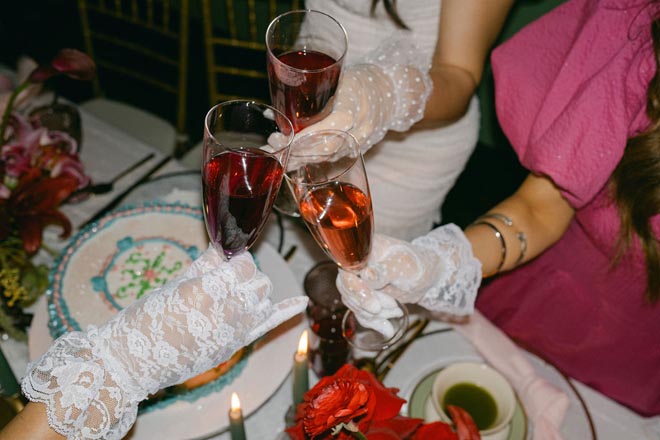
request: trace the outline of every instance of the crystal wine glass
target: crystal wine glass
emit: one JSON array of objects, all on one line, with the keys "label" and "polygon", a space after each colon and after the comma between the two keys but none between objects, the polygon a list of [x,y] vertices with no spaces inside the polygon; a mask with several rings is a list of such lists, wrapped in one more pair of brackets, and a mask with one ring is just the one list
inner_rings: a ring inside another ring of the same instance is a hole
[{"label": "crystal wine glass", "polygon": [[[311,10],[295,10],[283,14],[275,18],[269,25],[266,32],[267,64],[271,101],[272,105],[285,114],[292,122],[296,132],[326,117],[332,109],[334,95],[338,85],[341,69],[348,45],[346,32],[342,25],[330,16],[322,12]],[[277,210],[287,215],[298,216],[295,204],[286,188],[282,188],[275,205]]]},{"label": "crystal wine glass", "polygon": [[228,259],[248,249],[255,242],[264,226],[280,187],[289,156],[289,150],[294,134],[292,124],[284,114],[269,106],[250,101],[236,100],[221,103],[211,108],[205,118],[202,167],[202,180],[205,224],[211,242]]},{"label": "crystal wine glass", "polygon": [[[371,199],[365,166],[357,140],[349,133],[337,130],[322,130],[295,138],[291,148],[290,160],[285,177],[295,198],[302,218],[315,239],[325,252],[341,269],[356,273],[366,266],[371,248],[374,224]],[[399,304],[402,315],[389,319],[395,331],[391,337],[361,325],[349,309],[344,319],[343,333],[350,344],[359,349],[367,351],[378,351],[386,348],[398,341],[405,331],[408,318],[406,308]]]}]

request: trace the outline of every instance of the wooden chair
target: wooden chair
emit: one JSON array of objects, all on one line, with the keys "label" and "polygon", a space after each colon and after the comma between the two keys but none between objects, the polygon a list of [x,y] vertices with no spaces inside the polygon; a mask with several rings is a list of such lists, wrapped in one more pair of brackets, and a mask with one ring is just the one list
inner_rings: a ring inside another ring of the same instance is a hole
[{"label": "wooden chair", "polygon": [[266,68],[266,56],[265,35],[268,25],[277,15],[290,10],[299,9],[301,0],[226,0],[222,1],[202,0],[204,39],[206,55],[207,81],[209,88],[209,103],[212,105],[225,100],[241,98],[251,98],[265,102],[269,101]]},{"label": "wooden chair", "polygon": [[84,110],[132,134],[137,138],[169,155],[179,156],[185,149],[186,137],[186,121],[189,13],[188,0],[78,0],[82,29],[86,52],[96,61],[98,72],[94,85],[95,98],[80,105]]},{"label": "wooden chair", "polygon": [[[261,102],[270,102],[266,69],[266,56],[265,33],[270,22],[281,13],[302,7],[302,0],[202,0],[203,33],[206,63],[209,106],[231,99],[249,99]],[[201,143],[198,143],[182,157],[181,161],[190,168],[198,168],[201,160]]]}]

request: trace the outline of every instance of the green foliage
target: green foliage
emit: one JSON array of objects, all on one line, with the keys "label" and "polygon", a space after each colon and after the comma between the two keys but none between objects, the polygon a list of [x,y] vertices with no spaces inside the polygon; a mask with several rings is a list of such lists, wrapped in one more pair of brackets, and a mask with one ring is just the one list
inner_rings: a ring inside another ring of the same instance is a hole
[{"label": "green foliage", "polygon": [[33,304],[45,291],[48,285],[48,268],[43,265],[34,265],[27,253],[23,248],[22,242],[17,235],[11,235],[0,244],[0,329],[6,332],[12,338],[23,341],[27,339],[26,330],[31,320],[31,315],[23,310]]}]

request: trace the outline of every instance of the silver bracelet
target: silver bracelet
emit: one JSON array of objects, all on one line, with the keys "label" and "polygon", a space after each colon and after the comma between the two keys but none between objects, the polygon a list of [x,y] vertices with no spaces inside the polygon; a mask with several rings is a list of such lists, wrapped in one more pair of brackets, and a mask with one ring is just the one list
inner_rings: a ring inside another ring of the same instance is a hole
[{"label": "silver bracelet", "polygon": [[501,257],[500,261],[496,270],[492,275],[498,274],[504,265],[506,258],[507,253],[507,249],[506,242],[502,234],[497,227],[488,221],[482,220],[477,219],[471,226],[484,225],[489,227],[494,232],[495,236],[499,239],[501,247]]},{"label": "silver bracelet", "polygon": [[[523,260],[525,256],[527,249],[527,241],[525,233],[519,230],[516,233],[516,237],[520,243],[520,252],[519,256],[515,262],[514,267],[518,266]],[[511,218],[503,214],[494,212],[482,215],[479,219],[488,218],[492,218],[497,219],[504,223],[506,226],[513,227],[513,222]]]}]

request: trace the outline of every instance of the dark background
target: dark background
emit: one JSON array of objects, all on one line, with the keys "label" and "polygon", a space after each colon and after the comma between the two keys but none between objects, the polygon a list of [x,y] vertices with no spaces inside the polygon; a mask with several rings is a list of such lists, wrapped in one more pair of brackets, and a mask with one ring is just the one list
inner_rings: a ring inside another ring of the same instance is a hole
[{"label": "dark background", "polygon": [[[515,190],[526,174],[499,128],[493,107],[492,76],[488,65],[479,92],[482,105],[482,127],[480,135],[480,142],[467,167],[447,199],[443,208],[443,222],[454,222],[464,227],[479,215]],[[13,69],[19,56],[25,54],[40,62],[47,62],[62,48],[68,47],[84,49],[76,0],[0,0],[0,63]],[[190,145],[194,145],[201,137],[202,128],[200,124],[209,106],[206,72],[203,47],[200,0],[191,0],[188,77],[187,131],[190,138]],[[118,95],[112,97],[144,108],[172,121],[177,108],[143,86],[132,86],[119,78],[103,77],[103,88],[111,87],[114,81]],[[558,4],[563,0],[518,0],[500,37],[500,43],[525,24]],[[75,102],[80,102],[93,97],[92,83],[76,81],[59,76],[56,88],[60,94]],[[262,96],[267,100],[267,86],[266,82],[250,83],[239,81],[230,85],[240,93],[243,86],[249,89],[250,96]]]}]

